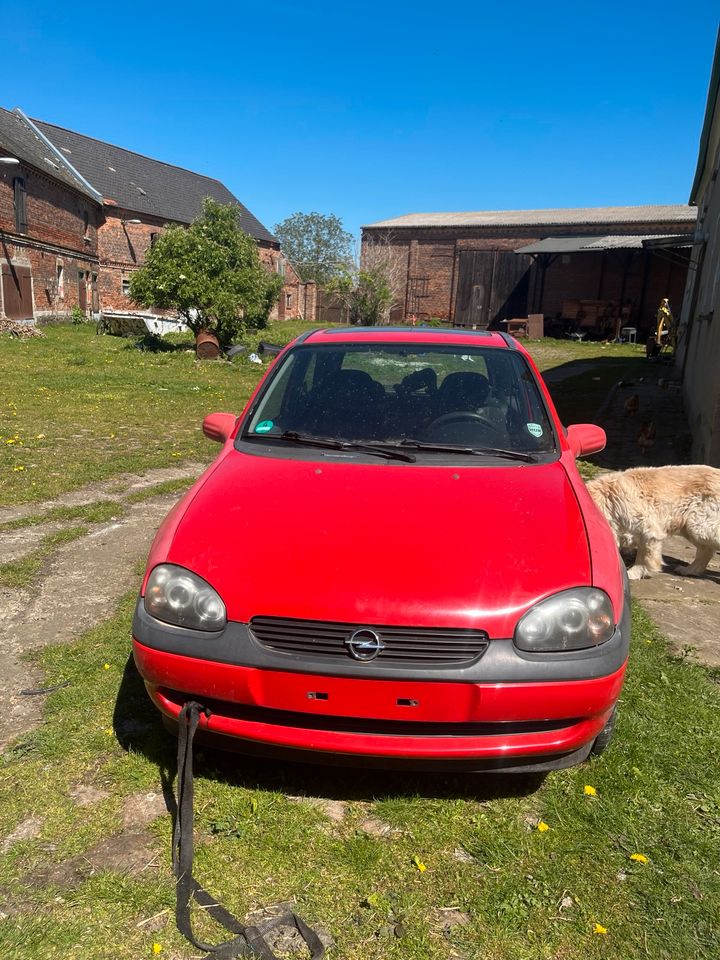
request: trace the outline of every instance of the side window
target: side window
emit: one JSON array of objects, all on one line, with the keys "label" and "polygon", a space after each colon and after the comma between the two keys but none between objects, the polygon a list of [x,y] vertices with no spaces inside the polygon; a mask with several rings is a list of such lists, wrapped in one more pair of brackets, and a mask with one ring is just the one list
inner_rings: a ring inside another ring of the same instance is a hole
[{"label": "side window", "polygon": [[27,231],[26,192],[25,179],[21,177],[15,177],[14,183],[15,224],[17,233],[25,234]]},{"label": "side window", "polygon": [[279,434],[281,431],[280,422],[286,392],[295,368],[296,355],[291,354],[284,362],[281,368],[274,377],[268,390],[252,418],[247,432],[252,435],[261,435],[267,433]]}]

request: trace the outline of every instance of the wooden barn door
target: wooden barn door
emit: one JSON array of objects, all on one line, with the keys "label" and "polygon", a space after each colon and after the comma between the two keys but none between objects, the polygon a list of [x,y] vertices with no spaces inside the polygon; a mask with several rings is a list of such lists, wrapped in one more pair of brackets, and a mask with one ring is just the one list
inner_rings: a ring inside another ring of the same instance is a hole
[{"label": "wooden barn door", "polygon": [[527,316],[528,308],[529,277],[531,262],[531,257],[524,255],[518,255],[511,251],[496,251],[493,278],[493,287],[490,305],[490,324],[496,326],[503,320]]},{"label": "wooden barn door", "polygon": [[2,263],[2,280],[4,312],[8,318],[16,320],[25,320],[34,318],[32,296],[32,284],[31,271],[29,267]]},{"label": "wooden barn door", "polygon": [[464,327],[487,328],[490,319],[489,312],[492,287],[494,251],[459,251],[458,278],[454,317],[454,325]]}]

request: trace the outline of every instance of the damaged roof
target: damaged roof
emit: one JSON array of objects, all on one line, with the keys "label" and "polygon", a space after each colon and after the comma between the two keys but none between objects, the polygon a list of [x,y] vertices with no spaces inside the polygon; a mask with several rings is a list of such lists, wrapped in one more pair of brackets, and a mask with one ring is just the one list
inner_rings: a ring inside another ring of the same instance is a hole
[{"label": "damaged roof", "polygon": [[276,243],[276,239],[252,213],[218,180],[43,121],[33,120],[40,132],[51,141],[62,155],[102,196],[104,200],[125,210],[180,223],[189,223],[202,213],[202,201],[208,196],[222,203],[232,203],[238,206],[241,227],[257,240]]}]

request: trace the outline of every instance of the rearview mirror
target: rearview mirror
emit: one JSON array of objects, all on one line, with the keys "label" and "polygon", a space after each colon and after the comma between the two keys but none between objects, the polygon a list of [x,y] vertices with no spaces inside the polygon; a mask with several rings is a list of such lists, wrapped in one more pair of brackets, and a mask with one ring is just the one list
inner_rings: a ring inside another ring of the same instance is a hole
[{"label": "rearview mirror", "polygon": [[223,443],[230,437],[235,427],[237,420],[236,415],[230,413],[221,412],[211,414],[205,417],[202,424],[202,429],[205,436],[209,439]]},{"label": "rearview mirror", "polygon": [[600,452],[605,448],[607,440],[605,430],[593,424],[575,424],[567,427],[567,437],[568,443],[575,457],[580,457]]}]

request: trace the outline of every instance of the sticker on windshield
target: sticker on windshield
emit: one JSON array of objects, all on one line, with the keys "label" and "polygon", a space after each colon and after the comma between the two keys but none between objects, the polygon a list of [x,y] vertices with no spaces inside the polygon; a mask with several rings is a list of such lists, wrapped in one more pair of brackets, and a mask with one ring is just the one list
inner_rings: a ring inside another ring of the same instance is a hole
[{"label": "sticker on windshield", "polygon": [[527,423],[526,425],[528,430],[532,436],[538,438],[542,437],[543,433],[543,429],[541,425],[537,423]]},{"label": "sticker on windshield", "polygon": [[274,426],[274,422],[271,420],[265,420],[258,423],[255,428],[255,433],[267,433],[271,431]]}]

